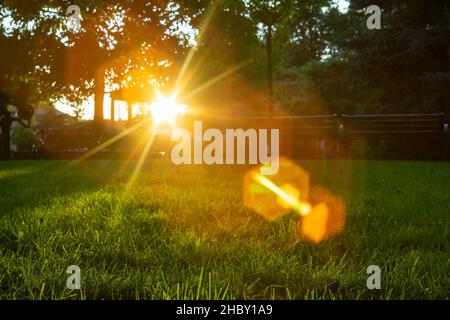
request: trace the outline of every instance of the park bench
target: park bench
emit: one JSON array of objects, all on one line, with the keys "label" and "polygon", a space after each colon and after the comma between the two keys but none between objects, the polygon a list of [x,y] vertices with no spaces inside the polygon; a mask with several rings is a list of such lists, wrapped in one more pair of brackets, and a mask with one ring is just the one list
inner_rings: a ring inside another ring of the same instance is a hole
[{"label": "park bench", "polygon": [[315,157],[325,158],[332,153],[336,146],[337,130],[339,117],[335,114],[330,115],[319,115],[297,116],[281,116],[273,117],[270,128],[280,128],[280,148],[284,149],[292,157]]},{"label": "park bench", "polygon": [[434,113],[432,114],[383,114],[361,115],[342,115],[342,119],[338,128],[339,146],[341,146],[338,156],[342,156],[344,147],[349,145],[352,141],[359,140],[390,140],[415,141],[412,139],[426,139],[433,144],[439,144],[442,151],[442,155],[444,159],[448,159],[449,140],[448,123],[443,113]]},{"label": "park bench", "polygon": [[336,113],[331,115],[316,115],[294,116],[255,117],[249,117],[238,119],[233,121],[232,127],[248,129],[248,128],[263,129],[280,129],[280,154],[295,158],[296,157],[321,157],[321,158],[329,156],[336,149],[337,131],[339,118]]}]

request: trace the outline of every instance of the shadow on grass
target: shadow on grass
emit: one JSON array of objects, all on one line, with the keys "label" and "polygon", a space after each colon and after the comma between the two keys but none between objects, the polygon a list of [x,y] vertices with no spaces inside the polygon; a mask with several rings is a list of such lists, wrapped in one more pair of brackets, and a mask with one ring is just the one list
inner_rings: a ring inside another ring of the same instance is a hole
[{"label": "shadow on grass", "polygon": [[116,162],[88,161],[82,163],[74,167],[68,166],[69,162],[63,161],[9,161],[7,162],[0,162],[0,217],[19,211],[49,204],[54,197],[68,196],[72,194],[83,192],[92,192],[101,188],[108,184],[113,178],[118,165]]}]

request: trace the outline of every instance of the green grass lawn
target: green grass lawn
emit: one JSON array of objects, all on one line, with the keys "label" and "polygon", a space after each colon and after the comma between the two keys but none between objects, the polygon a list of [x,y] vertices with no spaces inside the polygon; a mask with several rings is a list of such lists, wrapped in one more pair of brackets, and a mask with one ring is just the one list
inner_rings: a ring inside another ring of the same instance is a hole
[{"label": "green grass lawn", "polygon": [[[237,299],[437,299],[449,299],[450,289],[450,163],[366,161],[303,161],[299,163],[311,173],[312,183],[326,188],[343,199],[346,205],[346,225],[342,233],[319,244],[312,244],[298,239],[294,220],[288,217],[270,223],[242,205],[242,187],[243,177],[249,166],[173,166],[169,160],[156,160],[146,163],[134,184],[127,188],[127,182],[135,163],[91,160],[72,167],[68,162],[46,161],[0,162],[0,299]],[[66,288],[66,268],[73,263],[81,267],[82,289],[72,291]],[[366,269],[370,265],[380,265],[382,290],[368,290]]]}]

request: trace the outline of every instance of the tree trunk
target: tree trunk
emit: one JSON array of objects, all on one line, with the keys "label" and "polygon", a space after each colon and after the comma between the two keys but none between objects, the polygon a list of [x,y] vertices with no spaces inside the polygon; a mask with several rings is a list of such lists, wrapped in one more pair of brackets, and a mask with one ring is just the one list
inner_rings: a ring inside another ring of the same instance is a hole
[{"label": "tree trunk", "polygon": [[102,131],[104,119],[103,113],[104,109],[104,91],[105,83],[104,76],[105,70],[101,67],[97,72],[95,81],[94,96],[94,131],[97,136],[100,137]]},{"label": "tree trunk", "polygon": [[12,121],[10,112],[5,108],[5,110],[2,110],[2,120],[0,121],[1,133],[1,159],[3,160],[7,160],[11,159],[10,138],[10,132]]},{"label": "tree trunk", "polygon": [[272,49],[272,25],[270,24],[266,27],[268,27],[266,38],[266,44],[267,66],[267,77],[268,105],[268,113],[269,117],[272,117],[273,113],[273,72]]}]

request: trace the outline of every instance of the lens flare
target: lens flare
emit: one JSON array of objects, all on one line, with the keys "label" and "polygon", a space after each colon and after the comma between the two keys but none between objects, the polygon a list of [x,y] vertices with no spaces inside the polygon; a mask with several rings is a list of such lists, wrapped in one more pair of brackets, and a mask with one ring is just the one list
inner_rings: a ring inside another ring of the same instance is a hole
[{"label": "lens flare", "polygon": [[266,176],[260,175],[260,169],[256,168],[247,173],[244,179],[244,192],[243,197],[245,205],[268,220],[273,220],[294,211],[301,215],[307,214],[311,207],[307,200],[309,196],[309,173],[291,161],[285,158],[281,158],[278,173],[272,176]]},{"label": "lens flare", "polygon": [[313,242],[319,242],[325,238],[327,229],[327,222],[329,218],[330,212],[328,207],[325,203],[320,203],[312,208],[311,213],[303,218],[300,224],[300,234],[304,236],[307,239]]},{"label": "lens flare", "polygon": [[309,181],[309,173],[299,166],[287,159],[280,159],[280,171],[275,176],[263,176],[259,174],[259,168],[251,170],[245,177],[244,182],[244,204],[248,207],[268,220],[273,220],[293,212],[297,213],[299,217],[297,221],[298,227],[298,235],[308,241],[317,243],[334,235],[342,231],[345,220],[345,208],[342,200],[321,187],[314,186],[310,192]]},{"label": "lens flare", "polygon": [[319,204],[314,206],[310,214],[302,220],[301,225],[299,225],[299,231],[306,239],[314,242],[318,242],[322,240],[333,236],[339,233],[343,230],[345,222],[345,207],[344,203],[341,199],[325,189],[319,186],[314,186],[311,190],[311,201]]},{"label": "lens flare", "polygon": [[300,201],[299,197],[300,193],[296,188],[289,184],[284,185],[282,188],[279,187],[267,178],[259,174],[253,173],[253,179],[277,195],[277,204],[279,204],[285,209],[292,209],[301,215],[309,215],[311,208],[310,204],[306,202]]}]

